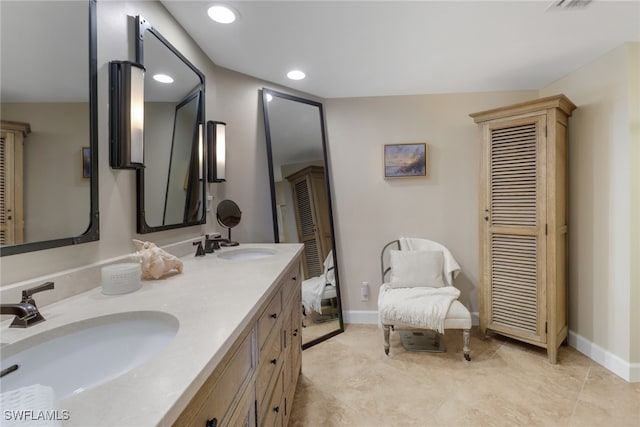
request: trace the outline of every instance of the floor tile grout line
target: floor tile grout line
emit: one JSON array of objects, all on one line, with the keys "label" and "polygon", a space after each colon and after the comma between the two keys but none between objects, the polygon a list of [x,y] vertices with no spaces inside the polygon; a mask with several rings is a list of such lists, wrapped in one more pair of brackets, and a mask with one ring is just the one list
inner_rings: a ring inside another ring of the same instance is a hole
[{"label": "floor tile grout line", "polygon": [[574,416],[579,402],[584,389],[589,377],[593,364],[591,363],[590,363],[586,373],[581,387],[579,391],[570,417],[568,421],[569,425]]},{"label": "floor tile grout line", "polygon": [[489,360],[490,360],[495,357],[498,352],[502,347],[506,345],[506,342],[503,341],[490,356],[488,359]]}]

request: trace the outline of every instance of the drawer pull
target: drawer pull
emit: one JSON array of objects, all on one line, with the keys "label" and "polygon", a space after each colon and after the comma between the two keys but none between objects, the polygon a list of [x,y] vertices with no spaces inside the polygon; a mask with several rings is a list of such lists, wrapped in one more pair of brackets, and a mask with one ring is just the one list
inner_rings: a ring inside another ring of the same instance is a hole
[{"label": "drawer pull", "polygon": [[217,427],[218,422],[216,417],[212,419],[206,421],[206,427]]},{"label": "drawer pull", "polygon": [[298,280],[297,279],[297,276],[293,276],[292,279],[294,281]]},{"label": "drawer pull", "polygon": [[270,363],[274,365],[278,364],[277,363],[277,359],[273,359],[269,361],[271,362]]},{"label": "drawer pull", "polygon": [[293,333],[293,336],[296,337],[298,336],[298,329],[296,328]]},{"label": "drawer pull", "polygon": [[279,406],[277,406],[273,408],[274,412],[278,413],[279,411]]},{"label": "drawer pull", "polygon": [[277,313],[274,313],[270,315],[271,318],[276,319],[277,317]]}]

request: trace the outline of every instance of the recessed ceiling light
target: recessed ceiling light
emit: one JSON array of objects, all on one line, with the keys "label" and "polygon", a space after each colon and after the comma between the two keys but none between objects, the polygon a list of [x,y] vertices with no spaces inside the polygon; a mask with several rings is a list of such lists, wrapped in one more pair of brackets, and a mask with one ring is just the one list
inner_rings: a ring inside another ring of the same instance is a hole
[{"label": "recessed ceiling light", "polygon": [[164,74],[155,74],[153,77],[153,79],[161,83],[173,83],[174,81],[174,79],[168,75]]},{"label": "recessed ceiling light", "polygon": [[228,24],[234,22],[236,19],[236,13],[230,8],[226,6],[222,5],[213,5],[208,10],[208,14],[210,18],[216,22],[224,24]]},{"label": "recessed ceiling light", "polygon": [[301,80],[305,78],[306,77],[305,73],[299,70],[293,70],[287,73],[287,77],[293,80]]}]

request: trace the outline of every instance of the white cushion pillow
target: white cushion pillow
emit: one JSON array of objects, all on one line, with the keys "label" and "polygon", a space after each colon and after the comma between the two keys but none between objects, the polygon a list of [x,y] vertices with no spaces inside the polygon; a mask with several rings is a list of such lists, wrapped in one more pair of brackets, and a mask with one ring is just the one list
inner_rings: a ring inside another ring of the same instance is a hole
[{"label": "white cushion pillow", "polygon": [[389,286],[393,288],[408,287],[432,287],[436,288],[446,286],[443,277],[443,270],[444,258],[441,251],[432,251],[390,250],[390,265],[391,269],[390,282]]}]

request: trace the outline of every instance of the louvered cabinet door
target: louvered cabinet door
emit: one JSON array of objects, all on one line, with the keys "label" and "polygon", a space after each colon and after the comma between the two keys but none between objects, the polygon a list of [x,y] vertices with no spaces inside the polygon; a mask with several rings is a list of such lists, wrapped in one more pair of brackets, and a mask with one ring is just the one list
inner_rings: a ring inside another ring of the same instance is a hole
[{"label": "louvered cabinet door", "polygon": [[545,326],[546,314],[545,263],[546,161],[545,114],[530,117],[487,124],[484,129],[485,182],[483,206],[483,244],[484,308],[481,318],[481,327],[519,337],[534,343],[546,342]]},{"label": "louvered cabinet door", "polygon": [[10,131],[0,130],[0,245],[8,245],[24,243],[23,179],[23,138],[22,131]]},{"label": "louvered cabinet door", "polygon": [[318,230],[311,184],[309,176],[305,176],[293,183],[294,209],[296,213],[298,234],[300,242],[304,244],[303,259],[304,275],[306,279],[311,277],[320,276],[323,272],[323,262],[320,244],[321,241]]}]

